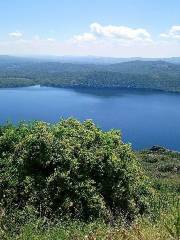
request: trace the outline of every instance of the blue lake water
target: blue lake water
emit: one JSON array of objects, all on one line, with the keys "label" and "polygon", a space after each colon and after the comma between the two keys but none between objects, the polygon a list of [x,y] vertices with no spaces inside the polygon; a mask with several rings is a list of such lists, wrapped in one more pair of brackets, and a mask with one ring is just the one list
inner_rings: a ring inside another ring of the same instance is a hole
[{"label": "blue lake water", "polygon": [[104,130],[108,130],[112,128],[119,129],[122,131],[123,140],[126,142],[131,142],[134,149],[141,149],[150,147],[156,144],[161,145],[176,150],[180,150],[180,94],[160,92],[156,91],[134,90],[118,90],[104,89],[98,90],[88,89],[64,89],[41,87],[28,87],[30,88],[0,89],[0,124],[4,124],[7,120],[16,123],[22,120],[28,121],[31,120],[41,120],[54,123],[62,118],[75,117],[82,121],[85,119],[93,119],[96,124]]}]

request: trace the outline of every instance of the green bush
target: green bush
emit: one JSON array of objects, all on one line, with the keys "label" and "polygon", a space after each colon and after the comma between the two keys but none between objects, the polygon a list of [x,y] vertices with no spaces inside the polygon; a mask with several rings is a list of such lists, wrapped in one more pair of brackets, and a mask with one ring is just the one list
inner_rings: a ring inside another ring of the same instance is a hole
[{"label": "green bush", "polygon": [[114,217],[120,213],[125,215],[130,221],[136,214],[143,213],[147,207],[147,197],[149,190],[146,178],[131,149],[130,145],[123,143],[119,132],[114,130],[104,132],[95,126],[92,121],[88,120],[82,123],[74,119],[68,119],[52,125],[43,122],[21,123],[16,126],[9,124],[0,128],[0,205],[1,215],[6,216],[11,215],[17,212],[23,212],[27,209],[33,209],[33,213],[46,218],[65,216],[86,220],[100,218],[108,219]]}]

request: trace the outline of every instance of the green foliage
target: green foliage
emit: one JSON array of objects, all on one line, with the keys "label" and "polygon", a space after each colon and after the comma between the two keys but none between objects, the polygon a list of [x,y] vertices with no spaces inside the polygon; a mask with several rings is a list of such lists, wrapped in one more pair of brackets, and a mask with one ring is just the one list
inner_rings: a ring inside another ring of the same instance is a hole
[{"label": "green foliage", "polygon": [[122,142],[119,132],[114,130],[107,132],[102,131],[94,125],[92,121],[86,121],[81,123],[74,119],[63,120],[53,126],[43,122],[22,123],[17,126],[7,125],[0,128],[0,190],[1,210],[5,216],[13,216],[23,212],[30,208],[35,215],[48,218],[64,216],[86,220],[97,218],[111,219],[120,213],[123,214],[130,220],[139,213],[143,213],[147,207],[147,197],[149,190],[146,178],[132,151],[130,146]]},{"label": "green foliage", "polygon": [[163,192],[167,195],[167,191],[171,192],[176,194],[180,192],[180,161],[180,153],[171,151],[164,148],[159,148],[159,149],[155,151],[151,150],[145,150],[137,153],[137,158],[139,159],[145,169],[147,176],[148,174],[153,184],[154,188]]},{"label": "green foliage", "polygon": [[170,216],[168,219],[169,220],[165,222],[165,226],[172,238],[175,239],[179,240],[180,236],[180,203],[179,198],[176,204],[172,210],[171,218]]},{"label": "green foliage", "polygon": [[[130,226],[128,227],[117,222],[114,226],[108,225],[101,221],[94,221],[90,223],[86,223],[78,221],[70,221],[54,223],[50,223],[45,225],[43,219],[37,219],[29,222],[21,227],[19,234],[15,235],[10,235],[6,232],[0,230],[0,236],[2,240],[15,240],[13,239],[22,240],[86,240],[125,240],[156,240],[154,239],[163,240],[171,240],[169,239],[179,240],[179,235],[176,228],[174,224],[174,219],[172,213],[167,215],[162,215],[160,220],[155,224],[154,224],[146,218],[139,219]],[[169,222],[170,224],[166,227]]]},{"label": "green foliage", "polygon": [[[142,239],[179,239],[180,230],[179,187],[179,171],[180,153],[169,151],[161,147],[134,153],[129,145],[123,143],[119,132],[114,130],[106,132],[101,131],[89,120],[81,123],[74,119],[68,119],[52,125],[43,122],[21,123],[17,125],[8,124],[0,127],[0,231],[0,239],[6,240],[17,239],[42,239],[46,240],[51,239]],[[139,162],[141,162],[149,178],[145,177]],[[150,181],[154,189],[149,188]]]},{"label": "green foliage", "polygon": [[49,62],[41,60],[5,57],[0,58],[0,87],[22,87],[34,85],[50,86],[55,87],[70,87],[77,88],[75,87],[90,88],[140,88],[180,92],[180,65],[162,61],[139,61],[121,62],[123,63],[105,65],[101,64],[86,64],[64,63],[56,61],[52,62]]}]

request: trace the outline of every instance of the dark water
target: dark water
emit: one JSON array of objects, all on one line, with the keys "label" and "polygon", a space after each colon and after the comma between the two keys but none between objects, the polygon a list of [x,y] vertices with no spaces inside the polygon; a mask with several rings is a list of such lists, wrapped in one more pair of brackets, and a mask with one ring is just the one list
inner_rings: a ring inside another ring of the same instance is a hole
[{"label": "dark water", "polygon": [[32,88],[6,89],[0,89],[0,123],[5,123],[8,119],[14,123],[16,123],[21,120],[42,120],[50,122],[55,122],[63,117],[66,118],[72,116],[77,118],[80,120],[89,119],[93,119],[102,129],[107,130],[112,128],[121,129],[124,141],[132,143],[134,149],[139,149],[146,148],[156,144],[162,145],[171,149],[180,150],[180,94],[168,93],[152,91],[136,90],[82,90],[84,89],[74,90],[50,88],[30,87]]}]

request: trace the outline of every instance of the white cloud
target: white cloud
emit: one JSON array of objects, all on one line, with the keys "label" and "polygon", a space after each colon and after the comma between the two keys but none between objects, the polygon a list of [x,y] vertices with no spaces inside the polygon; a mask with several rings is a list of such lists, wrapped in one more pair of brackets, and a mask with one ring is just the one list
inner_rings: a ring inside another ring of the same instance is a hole
[{"label": "white cloud", "polygon": [[21,32],[17,31],[9,33],[9,36],[12,38],[19,39],[23,37],[23,34]]},{"label": "white cloud", "polygon": [[175,25],[171,27],[168,31],[169,32],[163,33],[162,34],[161,32],[160,37],[165,38],[173,39],[176,40],[180,40],[180,25]]},{"label": "white cloud", "polygon": [[57,40],[53,38],[47,38],[47,41],[51,42],[55,42]]},{"label": "white cloud", "polygon": [[160,37],[165,38],[169,38],[169,34],[165,33],[161,33],[160,36]]},{"label": "white cloud", "polygon": [[122,40],[131,40],[129,41],[136,40],[151,40],[151,36],[149,32],[145,29],[139,28],[135,28],[135,29],[124,26],[116,26],[112,25],[102,26],[101,24],[97,23],[92,23],[90,26],[91,32],[96,35],[100,37],[111,38]]},{"label": "white cloud", "polygon": [[179,37],[180,33],[180,26],[172,26],[170,30],[170,35],[176,36],[177,34]]},{"label": "white cloud", "polygon": [[96,37],[91,33],[84,33],[81,35],[75,35],[73,38],[74,41],[77,42],[89,42],[97,40],[96,39]]},{"label": "white cloud", "polygon": [[124,26],[120,26],[110,25],[104,26],[98,23],[92,23],[90,26],[90,30],[88,33],[84,33],[79,35],[75,35],[73,38],[75,41],[80,42],[89,42],[97,40],[103,40],[101,39],[108,40],[118,40],[125,43],[125,42],[140,41],[150,41],[148,42],[152,41],[150,33],[145,29],[139,28],[131,28]]},{"label": "white cloud", "polygon": [[126,26],[108,25],[102,25],[98,23],[92,23],[89,28],[89,31],[78,35],[76,35],[69,40],[59,41],[50,36],[45,38],[38,35],[35,35],[30,38],[25,38],[21,32],[17,31],[8,34],[12,38],[16,40],[9,39],[0,41],[0,54],[12,54],[16,55],[23,54],[27,55],[30,54],[61,55],[92,55],[101,56],[124,57],[163,57],[180,56],[180,40],[180,30],[180,26],[176,25],[171,27],[167,32],[161,33],[161,39],[155,38],[152,40],[151,34],[146,29],[140,28],[131,28]]},{"label": "white cloud", "polygon": [[33,39],[37,41],[41,40],[40,36],[38,35],[34,35]]},{"label": "white cloud", "polygon": [[131,43],[127,44],[123,44],[118,41],[100,41],[86,42],[77,44],[74,42],[66,40],[64,42],[56,40],[57,41],[52,42],[45,39],[36,40],[34,38],[30,39],[21,39],[17,41],[0,41],[0,54],[4,54],[19,55],[21,54],[26,55],[35,55],[33,54],[42,55],[72,55],[76,56],[85,55],[92,55],[101,56],[108,57],[106,56],[119,57],[165,57],[180,56],[180,46],[179,42],[169,41],[165,42],[157,41],[151,42],[144,44],[141,42],[132,41]]},{"label": "white cloud", "polygon": [[47,42],[45,41],[50,42],[52,43],[56,41],[56,39],[54,38],[48,37],[50,38],[42,38],[38,35],[34,35],[33,38],[34,41],[41,42]]}]

